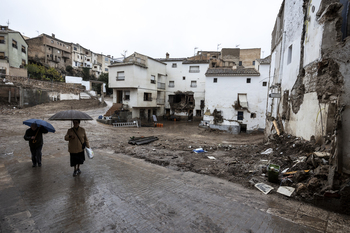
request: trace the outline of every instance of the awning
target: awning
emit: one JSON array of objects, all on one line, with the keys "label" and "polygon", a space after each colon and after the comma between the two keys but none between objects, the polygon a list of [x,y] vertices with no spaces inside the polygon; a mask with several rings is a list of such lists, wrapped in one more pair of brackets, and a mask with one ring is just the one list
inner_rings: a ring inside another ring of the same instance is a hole
[{"label": "awning", "polygon": [[245,94],[238,94],[238,99],[239,105],[243,108],[248,108],[248,106],[247,95]]}]

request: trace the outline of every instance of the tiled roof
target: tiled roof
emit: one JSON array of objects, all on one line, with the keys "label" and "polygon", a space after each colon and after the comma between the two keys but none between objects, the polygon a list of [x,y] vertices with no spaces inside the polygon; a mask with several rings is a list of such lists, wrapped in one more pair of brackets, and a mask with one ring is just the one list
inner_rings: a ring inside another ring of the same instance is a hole
[{"label": "tiled roof", "polygon": [[260,59],[259,60],[260,64],[270,64],[271,62],[271,55],[267,56],[266,58]]},{"label": "tiled roof", "polygon": [[186,60],[182,62],[184,63],[182,64],[205,64],[210,62],[207,60]]},{"label": "tiled roof", "polygon": [[158,58],[157,60],[161,61],[162,62],[169,62],[178,61],[182,61],[186,59],[187,58],[167,58],[169,59],[165,58]]},{"label": "tiled roof", "polygon": [[259,76],[260,74],[258,71],[253,68],[240,68],[236,69],[226,68],[209,68],[206,73],[206,76]]}]

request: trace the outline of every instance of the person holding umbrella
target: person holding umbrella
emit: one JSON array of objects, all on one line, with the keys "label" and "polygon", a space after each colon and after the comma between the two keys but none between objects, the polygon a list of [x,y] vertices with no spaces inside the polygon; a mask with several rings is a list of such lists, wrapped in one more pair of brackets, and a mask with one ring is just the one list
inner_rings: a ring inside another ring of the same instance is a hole
[{"label": "person holding umbrella", "polygon": [[65,140],[68,141],[68,152],[70,152],[70,166],[75,168],[74,169],[73,176],[76,176],[81,173],[80,169],[80,165],[84,163],[85,159],[85,156],[84,151],[85,147],[90,147],[88,139],[84,128],[80,127],[80,120],[78,119],[74,119],[73,122],[73,127],[69,129],[68,130],[65,136]]},{"label": "person holding umbrella", "polygon": [[[42,134],[44,134],[48,133],[48,130],[44,127],[41,125],[39,128],[35,122],[31,122],[33,123],[30,123],[30,128],[26,130],[24,137],[25,141],[29,141],[29,145],[31,153],[32,163],[33,163],[32,167],[37,167],[37,163],[40,168],[42,164],[42,156],[43,138]],[[26,124],[25,121],[24,124]]]}]

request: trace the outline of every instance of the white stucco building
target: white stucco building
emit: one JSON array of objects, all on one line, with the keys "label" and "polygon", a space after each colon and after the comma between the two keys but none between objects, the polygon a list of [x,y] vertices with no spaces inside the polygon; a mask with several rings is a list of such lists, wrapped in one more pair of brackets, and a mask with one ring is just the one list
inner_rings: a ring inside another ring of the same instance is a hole
[{"label": "white stucco building", "polygon": [[132,118],[151,119],[152,115],[160,116],[164,115],[165,94],[166,74],[166,64],[157,60],[135,52],[124,60],[122,63],[116,63],[109,66],[109,88],[113,88],[113,103],[118,103],[122,104],[123,108],[132,111]]},{"label": "white stucco building", "polygon": [[350,125],[347,120],[350,116],[350,111],[348,107],[350,103],[350,86],[348,78],[350,74],[349,65],[350,55],[350,45],[348,37],[349,20],[348,13],[349,1],[331,1],[317,0],[306,2],[302,0],[284,0],[276,19],[275,27],[272,33],[271,61],[269,87],[269,94],[274,98],[268,98],[266,132],[267,136],[277,131],[273,123],[277,123],[278,130],[308,140],[314,140],[320,145],[332,140],[329,151],[332,155],[330,161],[331,169],[340,171],[350,173],[350,140],[348,136],[350,132]]},{"label": "white stucco building", "polygon": [[254,61],[255,68],[231,67],[233,68],[209,68],[206,73],[205,102],[205,107],[206,111],[203,118],[203,122],[211,128],[214,128],[227,131],[234,134],[242,132],[248,132],[256,130],[263,130],[265,127],[265,114],[267,94],[267,89],[269,65],[269,56],[265,59],[261,59]]},{"label": "white stucco building", "polygon": [[205,73],[209,66],[209,60],[191,60],[183,58],[170,58],[168,53],[166,59],[159,59],[167,65],[166,68],[167,79],[166,88],[165,110],[167,116],[174,115],[185,120],[202,119],[204,111],[205,89]]}]

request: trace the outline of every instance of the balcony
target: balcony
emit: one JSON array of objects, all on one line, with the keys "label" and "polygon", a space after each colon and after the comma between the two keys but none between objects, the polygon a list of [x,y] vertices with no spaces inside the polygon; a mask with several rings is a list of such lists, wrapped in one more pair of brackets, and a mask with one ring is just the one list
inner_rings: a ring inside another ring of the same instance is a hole
[{"label": "balcony", "polygon": [[165,90],[165,83],[158,82],[157,87],[159,89]]}]

